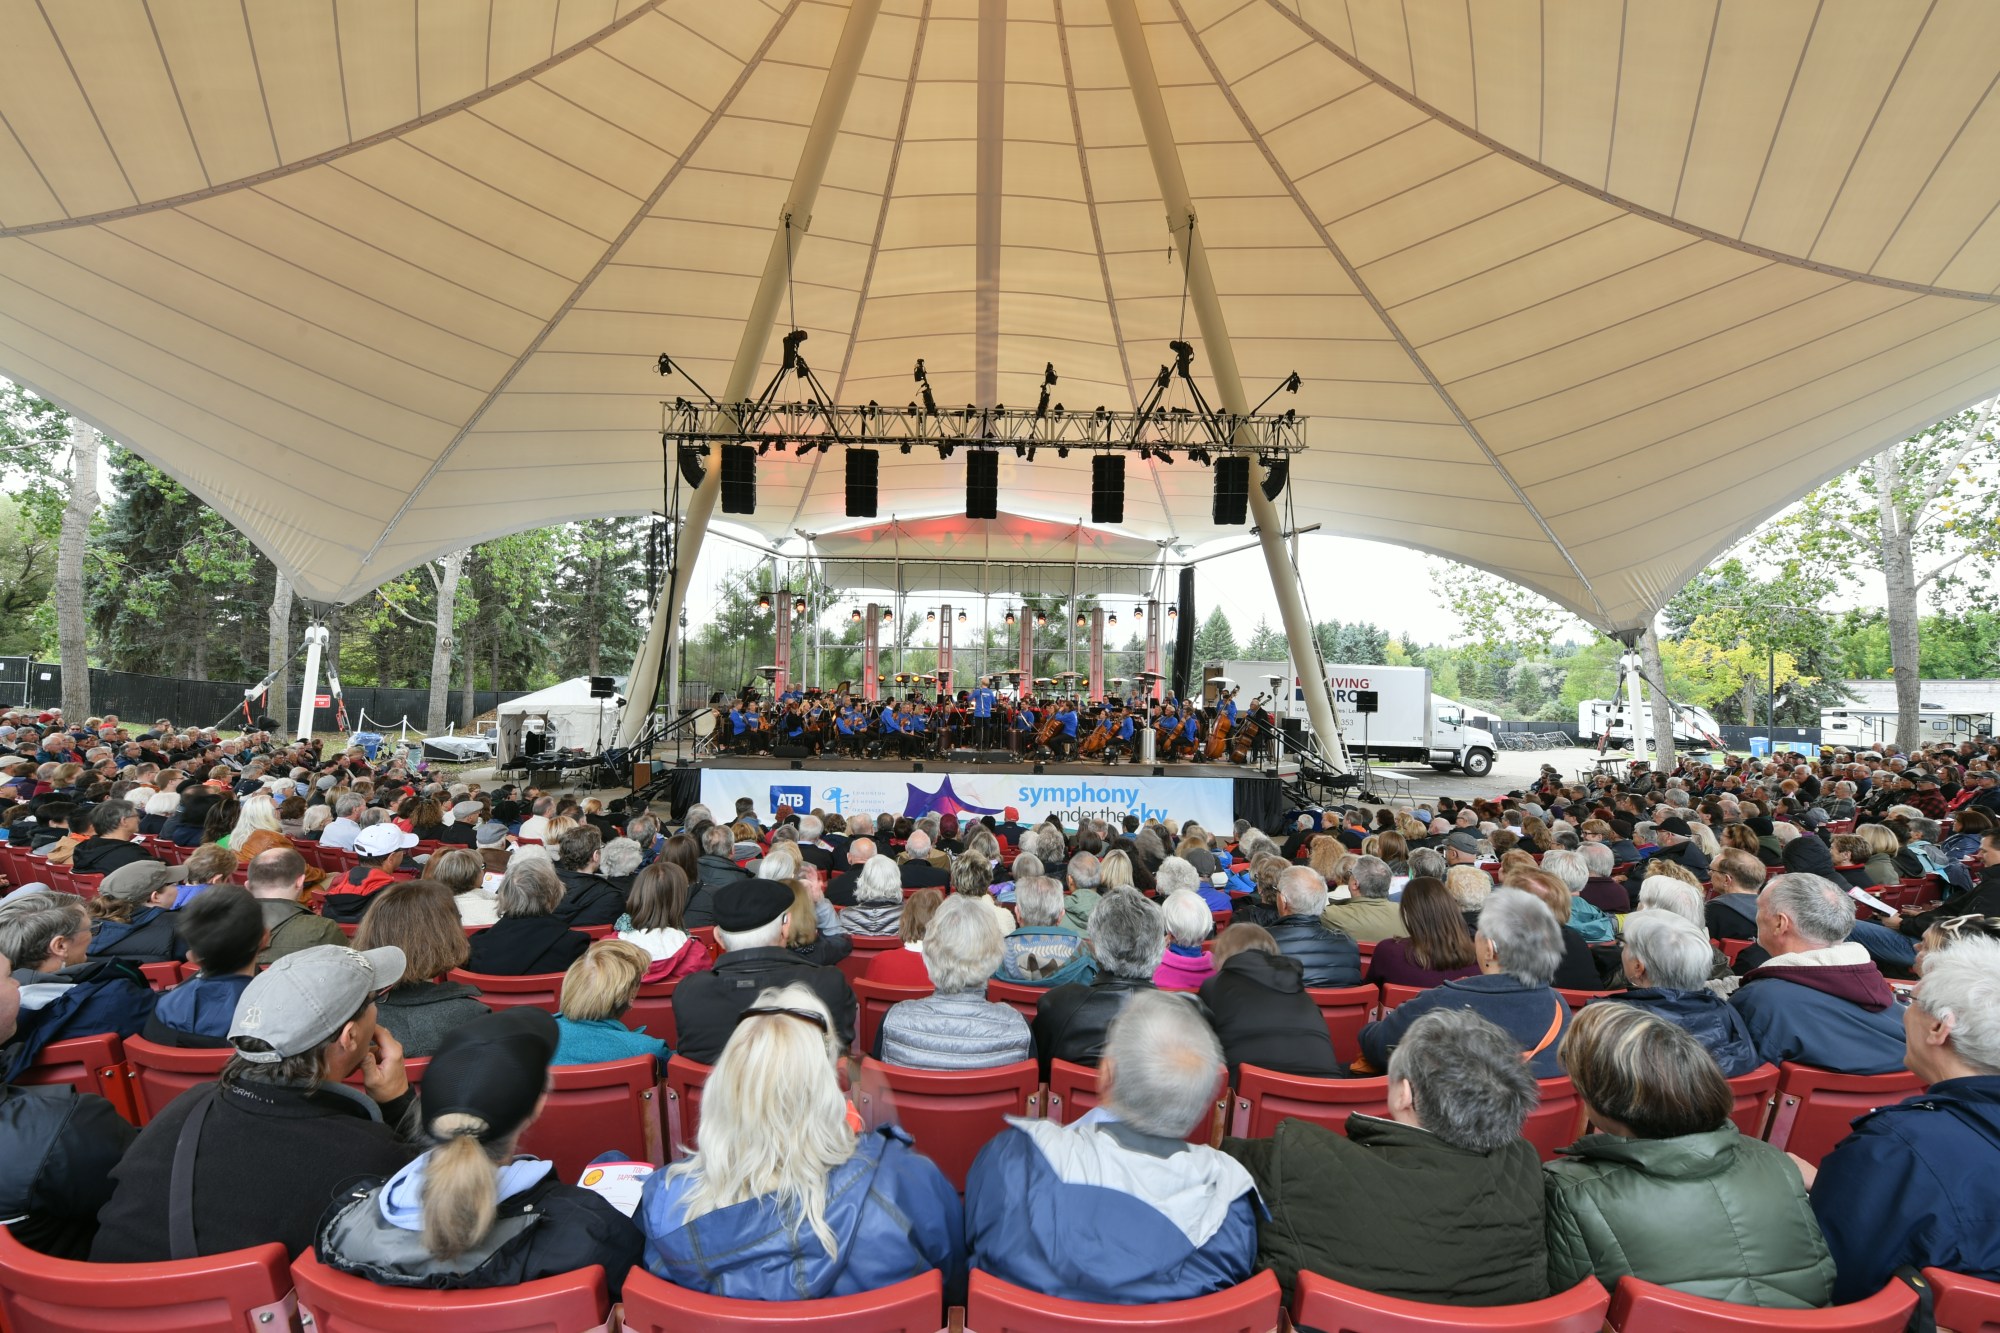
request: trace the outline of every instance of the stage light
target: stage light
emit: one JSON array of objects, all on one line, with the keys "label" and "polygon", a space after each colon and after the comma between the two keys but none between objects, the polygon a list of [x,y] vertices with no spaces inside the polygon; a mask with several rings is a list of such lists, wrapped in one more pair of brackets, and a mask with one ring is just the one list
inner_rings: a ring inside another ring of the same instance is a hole
[{"label": "stage light", "polygon": [[899,452],[904,455],[910,454],[912,450],[912,445],[906,441],[899,446]]},{"label": "stage light", "polygon": [[1069,456],[1070,450],[1069,446],[1065,445],[1059,445],[1057,449],[1059,459],[1065,459]]},{"label": "stage light", "polygon": [[1132,614],[1132,618],[1136,621],[1144,621],[1144,607],[1135,605]]},{"label": "stage light", "polygon": [[1086,627],[1089,622],[1087,615],[1083,612],[1079,611],[1075,618],[1075,624],[1077,628],[1081,629]]},{"label": "stage light", "polygon": [[856,607],[851,613],[850,619],[852,623],[861,623],[863,619],[862,611]]},{"label": "stage light", "polygon": [[1013,625],[1017,623],[1015,614],[1012,610],[1008,610],[1005,615],[1004,620],[1007,625]]},{"label": "stage light", "polygon": [[800,615],[804,615],[808,609],[808,604],[806,598],[800,597],[795,600],[793,607],[794,613]]},{"label": "stage light", "polygon": [[968,617],[967,613],[962,610],[957,613],[957,622],[961,624],[967,623]]},{"label": "stage light", "polygon": [[1047,618],[1045,613],[1037,611],[1035,615],[1035,621],[1037,628],[1041,628],[1046,627],[1047,622]]},{"label": "stage light", "polygon": [[767,613],[771,611],[772,607],[772,598],[768,595],[760,594],[757,600],[756,608],[759,613]]},{"label": "stage light", "polygon": [[926,612],[926,624],[934,624],[937,618],[935,610],[931,610]]},{"label": "stage light", "polygon": [[884,610],[881,618],[883,623],[892,623],[894,619],[894,613],[890,610]]},{"label": "stage light", "polygon": [[1170,605],[1167,609],[1167,615],[1169,619],[1177,619],[1178,613],[1177,606]]},{"label": "stage light", "polygon": [[771,447],[771,441],[761,441],[757,446],[756,451],[759,457],[767,455]]},{"label": "stage light", "polygon": [[1118,618],[1115,611],[1107,613],[1107,625],[1114,628],[1118,623]]},{"label": "stage light", "polygon": [[949,443],[941,443],[939,446],[940,455],[941,459],[950,459],[955,451],[956,446]]}]

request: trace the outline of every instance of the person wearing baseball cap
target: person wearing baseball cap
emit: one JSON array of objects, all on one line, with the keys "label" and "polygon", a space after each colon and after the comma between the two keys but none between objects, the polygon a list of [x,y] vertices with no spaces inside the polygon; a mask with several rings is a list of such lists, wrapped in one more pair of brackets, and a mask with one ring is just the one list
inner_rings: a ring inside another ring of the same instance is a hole
[{"label": "person wearing baseball cap", "polygon": [[387,1179],[360,1180],[327,1209],[315,1241],[316,1256],[330,1267],[388,1286],[476,1288],[511,1286],[600,1264],[612,1299],[619,1300],[623,1279],[642,1257],[643,1235],[633,1222],[596,1192],[558,1178],[553,1162],[517,1154],[517,1142],[543,1110],[558,1033],[556,1020],[539,1008],[515,1007],[470,1020],[448,1034],[428,1064],[422,1097],[423,1139],[430,1147]]},{"label": "person wearing baseball cap", "polygon": [[387,819],[362,829],[352,846],[358,863],[327,883],[321,914],[338,922],[359,923],[374,894],[400,878],[396,873],[406,850],[415,847],[419,839],[415,833],[403,831]]},{"label": "person wearing baseball cap", "polygon": [[105,876],[97,895],[86,902],[93,924],[92,957],[120,959],[131,964],[186,960],[186,948],[175,932],[173,907],[185,875],[184,868],[147,860],[126,865]]},{"label": "person wearing baseball cap", "polygon": [[794,899],[789,885],[783,881],[751,879],[724,886],[714,896],[715,939],[724,952],[710,970],[685,976],[673,994],[678,1053],[700,1063],[713,1064],[720,1055],[740,1015],[762,989],[797,983],[810,987],[832,1013],[842,1045],[851,1044],[855,1032],[856,1000],[845,976],[836,967],[811,964],[782,943]]},{"label": "person wearing baseball cap", "polygon": [[[361,951],[324,945],[282,956],[243,989],[227,1034],[234,1051],[217,1082],[199,1085],[173,1100],[150,1121],[118,1166],[113,1196],[102,1211],[90,1258],[95,1262],[147,1262],[216,1254],[275,1241],[295,1256],[311,1246],[318,1220],[341,1188],[360,1175],[391,1176],[414,1156],[414,1102],[400,1044],[376,1023],[376,995],[399,981],[406,963],[400,948]],[[342,1081],[359,1072],[360,1089]]]},{"label": "person wearing baseball cap", "polygon": [[1698,880],[1706,880],[1709,868],[1709,859],[1698,844],[1692,840],[1692,828],[1682,816],[1674,815],[1660,822],[1655,828],[1656,849],[1651,859],[1674,861],[1693,873]]}]

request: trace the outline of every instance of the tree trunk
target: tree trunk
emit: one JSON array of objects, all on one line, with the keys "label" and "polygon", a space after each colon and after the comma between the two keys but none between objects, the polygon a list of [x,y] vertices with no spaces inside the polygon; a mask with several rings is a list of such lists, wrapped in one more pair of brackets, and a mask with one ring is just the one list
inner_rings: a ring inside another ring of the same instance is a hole
[{"label": "tree trunk", "polygon": [[1655,770],[1670,774],[1676,765],[1676,752],[1671,704],[1665,685],[1665,678],[1656,626],[1650,619],[1640,641],[1642,675],[1651,692],[1651,724],[1655,746]]},{"label": "tree trunk", "polygon": [[469,633],[462,653],[463,671],[459,721],[460,731],[469,733],[474,729],[478,712],[475,677],[475,662],[476,635]]},{"label": "tree trunk", "polygon": [[99,503],[98,472],[102,438],[92,426],[72,417],[69,430],[72,458],[68,497],[61,523],[55,586],[58,618],[58,638],[62,672],[62,710],[65,724],[78,724],[91,713],[91,693],[88,666],[84,578],[84,566],[92,518]]},{"label": "tree trunk", "polygon": [[1901,455],[1899,446],[1881,451],[1873,461],[1879,513],[1880,561],[1885,583],[1887,619],[1898,716],[1896,744],[1906,753],[1914,753],[1921,743],[1919,706],[1920,694],[1917,586],[1910,530],[1897,497]]},{"label": "tree trunk", "polygon": [[268,688],[266,713],[281,719],[286,716],[289,679],[289,662],[292,652],[289,637],[293,592],[287,577],[281,571],[275,574],[272,600],[268,612],[268,654],[267,671],[277,671]]},{"label": "tree trunk", "polygon": [[1753,727],[1757,725],[1758,717],[1756,706],[1756,687],[1754,679],[1746,679],[1741,687],[1740,698],[1743,711],[1743,725]]},{"label": "tree trunk", "polygon": [[442,573],[437,580],[436,630],[429,679],[429,697],[426,726],[427,732],[443,732],[447,725],[450,668],[454,649],[453,631],[455,622],[457,592],[467,553],[460,550],[444,557]]}]

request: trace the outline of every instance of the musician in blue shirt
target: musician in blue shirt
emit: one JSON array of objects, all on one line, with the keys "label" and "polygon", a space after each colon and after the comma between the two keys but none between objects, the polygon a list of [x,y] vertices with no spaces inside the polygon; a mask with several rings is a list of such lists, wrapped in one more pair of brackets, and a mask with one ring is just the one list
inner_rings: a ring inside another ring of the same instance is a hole
[{"label": "musician in blue shirt", "polygon": [[731,748],[739,751],[745,749],[749,742],[749,715],[740,702],[731,707],[728,714]]},{"label": "musician in blue shirt", "polygon": [[1077,748],[1079,718],[1073,701],[1065,700],[1058,707],[1057,718],[1061,726],[1053,740],[1056,753],[1063,757],[1072,756]]},{"label": "musician in blue shirt", "polygon": [[913,707],[904,717],[905,757],[912,753],[922,755],[925,746],[928,721],[921,705]]},{"label": "musician in blue shirt", "polygon": [[1107,765],[1117,754],[1121,754],[1129,761],[1133,758],[1134,748],[1135,724],[1131,715],[1123,704],[1115,704],[1113,708],[1113,733],[1106,747]]},{"label": "musician in blue shirt", "polygon": [[991,731],[993,711],[997,697],[988,677],[980,680],[977,687],[971,693],[972,714],[975,719],[979,745],[983,748],[992,745]]}]

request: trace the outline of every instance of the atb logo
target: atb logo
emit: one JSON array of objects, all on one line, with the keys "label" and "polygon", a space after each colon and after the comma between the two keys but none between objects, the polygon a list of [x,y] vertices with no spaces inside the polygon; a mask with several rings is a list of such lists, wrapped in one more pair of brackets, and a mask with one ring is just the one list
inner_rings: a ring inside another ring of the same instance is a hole
[{"label": "atb logo", "polygon": [[770,808],[774,814],[780,809],[789,808],[799,814],[805,814],[812,806],[812,790],[810,786],[782,786],[774,785],[769,788]]}]

